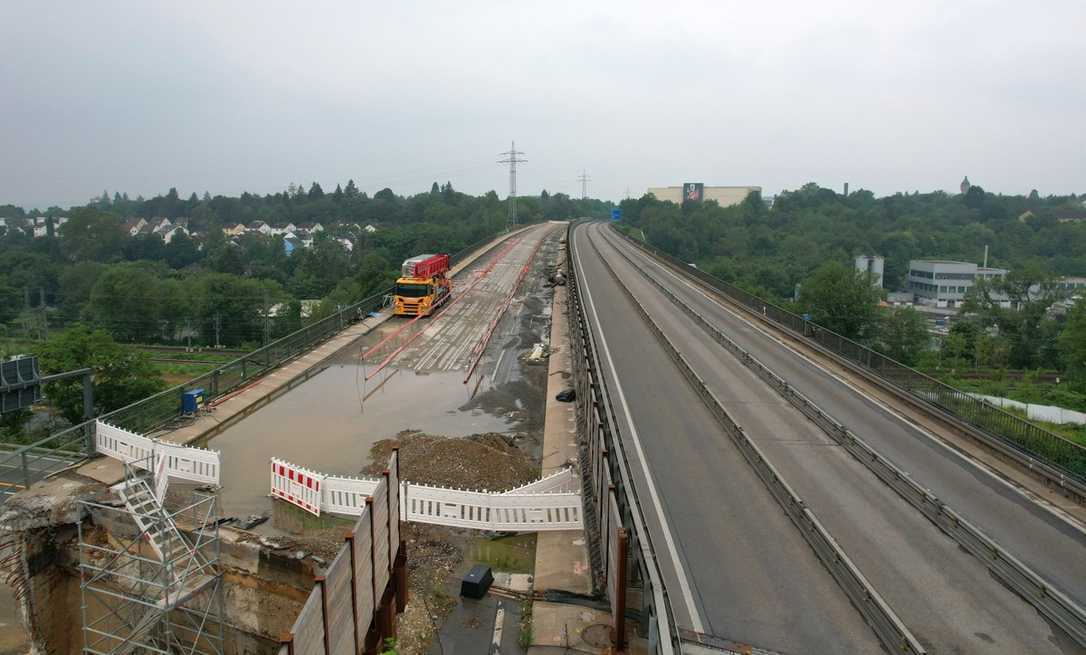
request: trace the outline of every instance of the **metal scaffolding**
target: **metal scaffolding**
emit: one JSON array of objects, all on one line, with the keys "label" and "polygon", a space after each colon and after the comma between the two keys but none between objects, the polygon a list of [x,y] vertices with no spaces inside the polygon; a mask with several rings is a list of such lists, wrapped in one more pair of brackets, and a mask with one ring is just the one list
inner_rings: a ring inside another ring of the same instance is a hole
[{"label": "metal scaffolding", "polygon": [[166,478],[148,473],[155,470],[153,455],[147,461],[126,463],[124,481],[112,488],[124,506],[82,501],[98,530],[79,526],[80,579],[84,653],[96,655],[126,655],[133,653],[223,655],[223,578],[220,566],[220,545],[217,515],[217,493],[196,491],[174,510],[166,508]]}]

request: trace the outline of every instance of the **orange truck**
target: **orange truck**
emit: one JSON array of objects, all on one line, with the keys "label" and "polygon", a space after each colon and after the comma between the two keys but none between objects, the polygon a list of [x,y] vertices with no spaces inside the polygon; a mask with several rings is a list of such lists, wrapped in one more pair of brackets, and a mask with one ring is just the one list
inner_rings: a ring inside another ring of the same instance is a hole
[{"label": "orange truck", "polygon": [[393,302],[394,314],[400,316],[428,316],[451,297],[451,284],[448,276],[449,268],[449,254],[425,254],[406,259],[403,263],[400,277],[396,283]]}]

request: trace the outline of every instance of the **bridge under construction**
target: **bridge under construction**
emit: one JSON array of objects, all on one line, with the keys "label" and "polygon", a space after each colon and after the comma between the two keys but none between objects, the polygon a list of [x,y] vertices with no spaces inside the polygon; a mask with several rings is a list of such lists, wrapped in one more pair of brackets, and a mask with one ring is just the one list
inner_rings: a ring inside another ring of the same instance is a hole
[{"label": "bridge under construction", "polygon": [[[427,318],[396,318],[354,310],[296,358],[266,357],[259,377],[217,395],[216,409],[184,421],[137,424],[133,411],[93,425],[96,459],[48,477],[13,497],[2,509],[10,534],[6,570],[43,650],[51,652],[155,652],[364,653],[396,633],[397,615],[410,607],[403,531],[422,524],[469,530],[540,534],[537,554],[548,561],[537,573],[536,648],[550,625],[565,624],[566,646],[589,652],[603,648],[661,653],[1086,653],[1086,510],[1074,452],[992,423],[987,409],[908,376],[914,373],[600,223],[528,226],[487,244],[453,267],[452,298]],[[374,444],[400,431],[520,434],[542,419],[543,390],[571,387],[570,405],[545,405],[549,441],[521,446],[545,464],[538,478],[502,489],[449,487],[407,477],[399,450],[361,472]],[[222,515],[290,515],[304,534],[334,527],[339,537],[326,550],[295,556],[303,543],[274,521],[246,530],[219,525]],[[578,569],[592,619],[581,626],[541,589],[559,586],[550,569]],[[79,459],[51,452],[31,460],[44,473]],[[61,629],[60,621],[76,622],[89,597],[106,609],[83,619],[79,630]],[[604,644],[591,637],[590,622],[604,623]],[[541,352],[552,356],[551,369],[532,368]],[[559,293],[551,289],[555,277],[569,282]],[[564,329],[552,341],[551,321]]]}]

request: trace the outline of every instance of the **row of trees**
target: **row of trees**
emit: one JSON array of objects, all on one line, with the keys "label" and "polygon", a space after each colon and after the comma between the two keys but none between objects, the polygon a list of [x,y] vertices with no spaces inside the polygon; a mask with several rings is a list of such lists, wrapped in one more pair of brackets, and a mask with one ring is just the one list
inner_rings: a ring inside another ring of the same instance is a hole
[{"label": "row of trees", "polygon": [[[1080,301],[1066,317],[1052,309],[1065,296],[1054,283],[1057,276],[1086,274],[1086,224],[1055,221],[1058,214],[1082,214],[1082,204],[1077,197],[999,196],[973,186],[966,195],[902,194],[877,199],[865,190],[845,196],[813,185],[779,195],[771,209],[754,195],[736,207],[722,208],[713,203],[682,207],[648,197],[622,202],[624,221],[635,234],[717,276],[784,305],[841,334],[871,346],[903,362],[937,372],[971,369],[1048,369],[1067,373],[1075,386],[1086,392],[1086,301]],[[986,246],[990,246],[990,263],[1012,269],[1005,279],[976,285],[946,336],[934,349],[928,321],[915,309],[879,307],[883,292],[850,265],[856,254],[880,254],[886,257],[885,286],[902,289],[909,259],[938,257],[977,261]],[[999,301],[1010,298],[1010,309]]]},{"label": "row of trees", "polygon": [[859,253],[885,256],[885,286],[889,289],[903,289],[909,260],[938,257],[980,262],[986,245],[990,248],[990,264],[1013,269],[1029,266],[1057,275],[1086,275],[1086,223],[1059,223],[1056,218],[1064,213],[1083,214],[1082,198],[1071,196],[1010,196],[991,194],[974,185],[967,195],[951,195],[941,192],[892,195],[880,198],[865,190],[844,195],[809,183],[798,190],[780,193],[770,209],[754,194],[737,206],[722,208],[712,202],[686,207],[659,201],[650,195],[621,202],[623,222],[644,231],[649,241],[718,276],[777,299],[793,298],[794,288],[826,260],[846,262]]},{"label": "row of trees", "polygon": [[[95,370],[96,408],[100,413],[127,405],[166,386],[146,355],[124,345],[128,343],[178,343],[249,348],[303,326],[302,300],[315,300],[310,321],[390,287],[404,258],[424,252],[455,252],[495,235],[506,227],[507,206],[493,191],[477,197],[455,191],[450,183],[434,184],[430,192],[403,198],[386,189],[370,198],[350,182],[327,194],[315,182],[307,190],[298,185],[278,194],[181,198],[175,190],[148,200],[105,192],[86,206],[32,212],[10,205],[0,207],[8,228],[0,227],[0,335],[42,338],[33,349],[46,373],[89,367]],[[608,216],[611,204],[544,192],[538,197],[520,197],[517,214],[523,223],[582,215]],[[313,244],[287,255],[282,236],[247,235],[228,241],[221,228],[258,220],[274,224],[317,222],[327,227],[313,235]],[[177,233],[167,245],[159,235],[127,236],[122,223],[135,216],[189,217],[193,238]],[[59,384],[48,391],[57,413],[70,421],[80,420],[82,409],[78,384]],[[0,416],[0,439],[24,441],[39,436],[22,429],[30,413],[18,412]],[[28,220],[47,216],[47,237],[33,239]],[[26,351],[25,345],[0,342],[0,355]],[[51,219],[61,215],[70,219],[59,229]],[[375,224],[376,233],[358,228]]]},{"label": "row of trees", "polygon": [[[498,233],[506,224],[507,206],[493,191],[477,197],[455,191],[450,183],[434,184],[430,192],[402,198],[386,188],[371,198],[350,183],[327,194],[315,182],[307,191],[295,186],[279,194],[180,198],[175,190],[148,200],[129,200],[126,195],[105,193],[91,204],[67,210],[49,209],[47,216],[68,215],[69,221],[40,240],[10,229],[0,237],[0,324],[8,324],[8,332],[28,331],[41,334],[44,323],[53,328],[82,322],[104,330],[118,341],[240,345],[253,344],[295,329],[301,324],[302,300],[324,300],[316,311],[317,317],[390,286],[403,259],[422,252],[455,252]],[[312,246],[287,253],[281,236],[247,235],[228,241],[221,228],[257,219],[272,223],[323,221],[327,229],[315,233]],[[607,215],[609,203],[584,201],[544,191],[539,197],[520,198],[518,208],[522,223],[587,214]],[[175,218],[188,215],[195,237],[177,233],[167,245],[159,235],[128,236],[119,227],[131,216],[164,216]],[[0,215],[29,219],[37,213],[10,206],[0,208]],[[378,231],[370,233],[357,227],[374,223]]]}]

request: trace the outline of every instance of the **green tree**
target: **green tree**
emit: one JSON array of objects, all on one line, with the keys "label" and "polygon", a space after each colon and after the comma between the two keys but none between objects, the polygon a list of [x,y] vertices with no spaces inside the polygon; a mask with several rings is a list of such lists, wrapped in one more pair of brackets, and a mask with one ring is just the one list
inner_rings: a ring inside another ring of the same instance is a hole
[{"label": "green tree", "polygon": [[868,276],[836,261],[828,261],[818,268],[802,287],[799,304],[811,317],[814,322],[849,338],[862,340],[872,337],[878,321],[879,290],[872,285]]},{"label": "green tree", "polygon": [[[92,369],[95,399],[95,413],[99,414],[119,408],[148,396],[164,388],[165,384],[150,361],[147,354],[128,349],[118,344],[103,330],[92,330],[82,324],[53,335],[36,350],[44,374],[58,373],[88,367]],[[45,394],[65,418],[74,423],[81,421],[83,416],[82,395],[82,380],[76,379],[46,385]]]},{"label": "green tree", "polygon": [[123,341],[152,341],[160,333],[159,316],[161,304],[169,299],[163,298],[158,277],[154,272],[154,267],[143,263],[126,263],[111,266],[100,274],[91,291],[84,312],[85,317],[95,326],[106,329],[113,337]]},{"label": "green tree", "polygon": [[118,218],[112,214],[89,207],[74,210],[69,220],[62,228],[62,249],[70,261],[89,261],[108,262],[120,258],[125,238]]},{"label": "green tree", "polygon": [[1078,388],[1086,389],[1086,299],[1080,299],[1074,305],[1059,336],[1059,345],[1062,352],[1066,369]]},{"label": "green tree", "polygon": [[915,365],[922,353],[926,350],[931,339],[927,329],[927,322],[921,314],[911,307],[904,307],[885,313],[879,331],[879,349],[893,359],[910,366]]},{"label": "green tree", "polygon": [[6,278],[0,276],[0,323],[6,323],[12,320],[17,316],[22,305],[22,294],[16,289],[8,285]]}]

